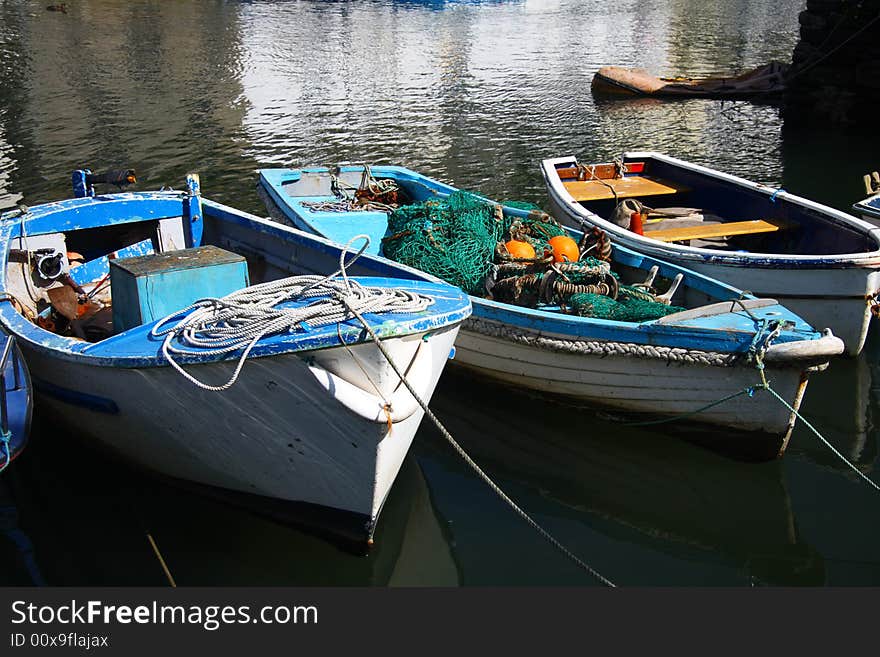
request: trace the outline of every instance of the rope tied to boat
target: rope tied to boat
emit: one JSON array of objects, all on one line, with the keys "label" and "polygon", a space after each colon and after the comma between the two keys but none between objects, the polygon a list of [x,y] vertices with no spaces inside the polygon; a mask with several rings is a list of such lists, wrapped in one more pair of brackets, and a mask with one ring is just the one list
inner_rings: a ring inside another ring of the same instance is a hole
[{"label": "rope tied to boat", "polygon": [[2,448],[3,454],[3,460],[1,465],[0,463],[0,474],[4,471],[11,462],[12,458],[10,445],[12,436],[11,430],[4,431],[0,430],[0,448]]},{"label": "rope tied to boat", "polygon": [[778,194],[783,193],[787,193],[784,189],[780,187],[775,190],[769,198],[770,202],[774,203],[778,200],[777,199]]},{"label": "rope tied to boat", "polygon": [[[362,314],[413,313],[423,311],[435,302],[432,297],[400,289],[364,286],[348,277],[346,269],[362,255],[369,243],[368,235],[358,235],[348,242],[340,254],[339,269],[326,276],[310,275],[294,276],[248,287],[221,298],[205,298],[158,321],[149,332],[152,337],[164,337],[161,350],[166,361],[192,383],[205,390],[222,391],[234,385],[253,348],[265,337],[305,330],[352,320]],[[190,374],[176,358],[191,356],[220,356],[242,350],[232,376],[223,385],[209,385]],[[363,246],[346,262],[350,246],[358,239],[364,240]],[[301,300],[314,300],[304,305],[285,308],[282,304]]]},{"label": "rope tied to boat", "polygon": [[330,190],[336,201],[302,201],[301,205],[312,212],[351,212],[374,211],[392,212],[400,206],[402,191],[397,181],[391,178],[378,179],[373,175],[370,165],[365,163],[363,167],[362,177],[358,187],[354,187],[343,182],[339,177],[341,170],[339,166],[329,169]]},{"label": "rope tied to boat", "polygon": [[875,490],[880,492],[880,486],[862,472],[838,450],[796,409],[772,388],[766,376],[764,361],[764,357],[772,343],[788,325],[787,321],[769,321],[757,318],[743,305],[744,310],[755,319],[758,326],[748,350],[749,359],[754,365],[759,374],[760,382],[744,388],[692,411],[672,417],[642,422],[625,423],[629,426],[647,426],[668,423],[688,418],[743,395],[753,398],[756,392],[765,391],[769,393],[785,407],[796,419],[801,421],[825,446],[859,477]]},{"label": "rope tied to boat", "polygon": [[699,350],[679,347],[598,340],[576,340],[543,336],[539,331],[531,331],[505,324],[483,320],[472,316],[466,319],[463,326],[467,330],[499,339],[511,341],[555,352],[585,355],[608,356],[620,356],[662,360],[668,363],[684,363],[723,367],[733,366],[742,358],[742,354]]},{"label": "rope tied to boat", "polygon": [[494,492],[519,516],[543,538],[570,560],[602,584],[609,587],[615,587],[616,585],[572,552],[539,524],[507,495],[482,469],[467,453],[454,438],[421,397],[408,380],[368,323],[360,314],[357,309],[348,305],[348,299],[342,299],[348,308],[360,321],[378,348],[400,380],[453,449],[489,488]]}]

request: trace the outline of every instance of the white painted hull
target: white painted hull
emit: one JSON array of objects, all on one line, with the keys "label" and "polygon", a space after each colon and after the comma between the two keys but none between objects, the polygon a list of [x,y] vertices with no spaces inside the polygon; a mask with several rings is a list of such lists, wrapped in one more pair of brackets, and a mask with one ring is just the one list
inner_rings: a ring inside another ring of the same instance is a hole
[{"label": "white painted hull", "polygon": [[[677,363],[659,359],[567,353],[520,343],[469,329],[467,320],[456,343],[456,362],[499,381],[540,392],[569,397],[594,405],[635,413],[645,413],[660,419],[687,414],[760,382],[760,374],[751,363],[723,366]],[[768,442],[782,454],[795,419],[791,412],[769,393],[758,390],[753,396],[743,394],[686,419],[738,430],[768,434]],[[807,383],[807,368],[789,365],[778,366],[767,362],[766,372],[773,388],[797,410]]]},{"label": "white painted hull", "polygon": [[868,334],[872,317],[870,296],[880,289],[880,270],[850,269],[817,270],[803,269],[760,269],[699,262],[678,263],[705,275],[717,278],[743,290],[747,290],[759,297],[775,299],[819,330],[828,328],[844,342],[847,354],[853,356],[861,352]]},{"label": "white painted hull", "polygon": [[[37,403],[42,412],[51,411],[77,430],[134,463],[167,476],[220,489],[309,506],[311,516],[322,509],[340,516],[345,527],[339,530],[339,516],[327,523],[346,538],[363,541],[370,537],[383,504],[424,413],[415,403],[389,426],[380,398],[363,388],[360,396],[371,395],[375,402],[374,416],[346,400],[339,377],[362,385],[364,376],[345,347],[248,360],[237,383],[225,393],[200,390],[168,366],[141,368],[98,367],[59,358],[23,344],[38,390],[43,383]],[[426,342],[419,334],[382,341],[401,368],[422,373],[412,384],[425,400],[430,399],[457,334],[458,326],[434,332]],[[405,401],[400,383],[372,342],[351,347],[386,398]],[[227,380],[236,363],[227,361],[188,367],[188,371],[204,381]],[[110,401],[116,412],[93,408],[96,400]],[[74,404],[58,388],[76,394]]]}]

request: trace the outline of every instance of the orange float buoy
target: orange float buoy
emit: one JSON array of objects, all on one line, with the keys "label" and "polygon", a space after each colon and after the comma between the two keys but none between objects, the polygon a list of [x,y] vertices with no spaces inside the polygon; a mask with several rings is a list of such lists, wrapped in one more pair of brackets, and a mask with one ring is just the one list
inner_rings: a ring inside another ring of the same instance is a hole
[{"label": "orange float buoy", "polygon": [[554,262],[578,262],[580,255],[577,243],[570,237],[563,235],[553,237],[549,241],[549,245],[552,247]]},{"label": "orange float buoy", "polygon": [[534,259],[536,254],[532,245],[526,242],[515,240],[511,240],[505,243],[505,246],[508,252],[513,258],[520,259]]}]

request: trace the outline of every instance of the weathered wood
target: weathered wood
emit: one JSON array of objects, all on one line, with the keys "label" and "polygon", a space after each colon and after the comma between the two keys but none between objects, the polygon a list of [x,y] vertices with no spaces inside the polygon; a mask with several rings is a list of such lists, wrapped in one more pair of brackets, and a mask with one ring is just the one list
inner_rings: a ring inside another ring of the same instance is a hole
[{"label": "weathered wood", "polygon": [[[617,165],[610,163],[600,164],[587,165],[587,180],[592,179],[610,179],[618,177],[618,170]],[[572,179],[580,179],[583,168],[574,166],[572,167],[561,167],[556,169],[559,178],[563,180]],[[645,162],[628,162],[624,164],[628,173],[640,173],[644,170]]]},{"label": "weathered wood", "polygon": [[588,201],[610,199],[616,198],[620,199],[636,197],[674,194],[681,191],[686,191],[686,188],[679,186],[674,183],[644,176],[632,176],[605,180],[569,181],[563,183],[568,192],[578,201]]},{"label": "weathered wood", "polygon": [[664,242],[671,242],[686,241],[696,239],[703,239],[775,232],[783,228],[783,224],[777,221],[769,220],[750,220],[735,222],[719,223],[645,231],[644,236]]}]

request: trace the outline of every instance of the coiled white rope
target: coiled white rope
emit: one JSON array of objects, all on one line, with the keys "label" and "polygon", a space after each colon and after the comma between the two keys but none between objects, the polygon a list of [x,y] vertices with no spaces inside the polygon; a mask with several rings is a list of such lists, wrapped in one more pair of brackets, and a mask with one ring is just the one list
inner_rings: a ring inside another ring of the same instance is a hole
[{"label": "coiled white rope", "polygon": [[[338,323],[361,317],[365,313],[416,313],[435,303],[432,297],[399,289],[364,286],[349,279],[346,270],[362,254],[369,244],[368,235],[357,235],[348,242],[340,255],[339,269],[327,276],[307,275],[295,276],[248,287],[221,298],[205,298],[160,320],[151,330],[152,337],[163,337],[162,354],[171,366],[194,384],[205,390],[223,391],[235,384],[250,353],[260,340],[267,336]],[[243,349],[231,378],[223,385],[208,385],[187,372],[173,356],[215,356],[225,354]],[[365,240],[363,245],[347,263],[345,259],[352,244],[359,239]],[[282,303],[315,298],[312,303],[294,307],[278,307]],[[187,313],[172,326],[166,326],[182,313]]]}]

